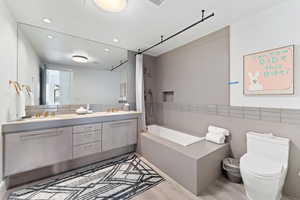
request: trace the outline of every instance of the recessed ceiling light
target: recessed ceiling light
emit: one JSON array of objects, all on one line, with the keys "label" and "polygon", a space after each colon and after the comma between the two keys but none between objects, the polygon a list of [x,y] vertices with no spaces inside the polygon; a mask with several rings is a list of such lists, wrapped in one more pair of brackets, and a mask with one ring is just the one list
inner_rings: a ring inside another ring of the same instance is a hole
[{"label": "recessed ceiling light", "polygon": [[111,49],[105,48],[104,51],[109,52],[110,50]]},{"label": "recessed ceiling light", "polygon": [[52,23],[52,20],[48,18],[43,18],[42,20],[43,22],[48,24]]},{"label": "recessed ceiling light", "polygon": [[50,39],[51,39],[55,38],[51,35],[46,36]]},{"label": "recessed ceiling light", "polygon": [[77,55],[73,55],[75,56],[72,56],[72,60],[75,62],[80,63],[87,63],[88,62],[88,58],[84,56]]},{"label": "recessed ceiling light", "polygon": [[113,12],[120,12],[126,8],[127,4],[127,0],[94,0],[95,4],[102,9],[106,11]]},{"label": "recessed ceiling light", "polygon": [[112,40],[116,43],[119,42],[119,39],[115,38]]}]

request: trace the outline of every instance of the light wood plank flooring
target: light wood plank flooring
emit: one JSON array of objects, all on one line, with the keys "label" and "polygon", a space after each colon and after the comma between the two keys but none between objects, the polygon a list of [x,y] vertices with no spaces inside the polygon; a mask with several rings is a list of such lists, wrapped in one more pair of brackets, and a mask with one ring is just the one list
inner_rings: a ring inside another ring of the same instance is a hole
[{"label": "light wood plank flooring", "polygon": [[[142,157],[139,157],[148,164],[167,180],[137,196],[131,200],[247,200],[244,189],[243,185],[239,184],[235,184],[228,181],[223,177],[218,180],[199,196],[195,196],[173,180],[165,174]],[[6,200],[9,193],[20,188],[15,188],[5,193],[5,200]],[[281,200],[295,200],[297,199],[285,197]]]},{"label": "light wood plank flooring", "polygon": [[[223,176],[212,185],[208,187],[208,189],[199,196],[195,196],[195,195],[188,191],[165,174],[156,167],[150,163],[142,157],[139,157],[148,164],[167,180],[166,181],[151,189],[133,198],[133,200],[247,200],[247,199],[243,185],[239,184],[232,183],[228,181]],[[297,199],[285,197],[281,200],[295,200]]]}]

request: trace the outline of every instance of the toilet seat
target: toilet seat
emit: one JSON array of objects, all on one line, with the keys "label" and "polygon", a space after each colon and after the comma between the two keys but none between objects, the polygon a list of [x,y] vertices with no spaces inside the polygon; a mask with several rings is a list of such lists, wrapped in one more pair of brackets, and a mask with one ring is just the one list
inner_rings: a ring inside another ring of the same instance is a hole
[{"label": "toilet seat", "polygon": [[240,163],[241,161],[241,166],[244,170],[253,175],[262,178],[280,178],[282,175],[284,170],[284,166],[282,163],[274,161],[270,159],[247,153],[241,158]]}]

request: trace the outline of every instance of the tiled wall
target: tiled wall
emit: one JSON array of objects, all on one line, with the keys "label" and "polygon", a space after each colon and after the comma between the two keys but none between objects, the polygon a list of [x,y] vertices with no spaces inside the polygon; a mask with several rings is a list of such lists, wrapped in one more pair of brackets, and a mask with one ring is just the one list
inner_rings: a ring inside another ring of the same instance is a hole
[{"label": "tiled wall", "polygon": [[[224,105],[195,105],[191,104],[169,103],[154,103],[154,112],[157,111],[167,110],[179,112],[186,112],[206,114],[226,117],[243,119],[258,120],[269,122],[281,123],[292,124],[300,124],[300,109],[276,109],[270,108],[248,107],[239,107]],[[26,106],[26,112],[27,116],[32,116],[36,113],[50,112],[54,112],[57,114],[68,114],[75,113],[76,109],[82,106],[86,108],[86,104],[79,104],[77,105],[52,105],[30,106]],[[102,112],[107,110],[111,108],[116,108],[121,109],[123,104],[113,104],[109,105],[99,104],[90,104],[90,109],[96,112]],[[130,104],[130,109],[133,110],[135,109],[135,104]],[[151,106],[149,103],[145,105],[147,107]]]},{"label": "tiled wall", "polygon": [[300,124],[300,110],[298,109],[283,109],[251,107],[239,107],[220,105],[209,105],[207,111],[208,109],[208,114],[223,116],[227,117],[236,118],[255,120],[259,120],[263,121],[279,123],[294,124]]},{"label": "tiled wall", "polygon": [[[86,108],[86,104],[77,104],[75,105],[48,105],[30,106],[26,106],[26,116],[34,116],[36,113],[51,112],[49,113],[54,112],[57,114],[70,114],[75,113],[77,109],[81,107],[81,106]],[[107,111],[107,109],[116,108],[121,109],[123,105],[124,104],[109,104],[111,105],[105,104],[90,104],[90,109],[94,112],[100,112]],[[135,110],[135,104],[134,103],[130,104],[130,110]]]},{"label": "tiled wall", "polygon": [[300,109],[276,109],[270,108],[248,107],[239,107],[224,105],[193,105],[189,104],[167,103],[155,103],[154,106],[156,111],[168,110],[180,112],[184,112],[199,113],[213,115],[226,117],[233,118],[245,119],[254,120],[259,120],[269,122],[281,123],[290,124],[300,124]]}]

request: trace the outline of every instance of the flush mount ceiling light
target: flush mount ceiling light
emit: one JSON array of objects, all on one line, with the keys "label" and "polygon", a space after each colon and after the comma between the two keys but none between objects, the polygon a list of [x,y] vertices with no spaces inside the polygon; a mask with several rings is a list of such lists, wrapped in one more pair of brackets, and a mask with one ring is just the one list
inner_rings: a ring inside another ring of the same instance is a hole
[{"label": "flush mount ceiling light", "polygon": [[111,50],[107,48],[104,49],[105,52],[109,52]]},{"label": "flush mount ceiling light", "polygon": [[95,4],[102,9],[106,11],[113,12],[120,12],[126,8],[127,4],[127,0],[94,0]]},{"label": "flush mount ceiling light", "polygon": [[51,39],[55,38],[51,35],[46,36],[49,38],[47,39]]},{"label": "flush mount ceiling light", "polygon": [[116,43],[120,41],[119,40],[118,38],[114,38],[113,41],[114,42]]},{"label": "flush mount ceiling light", "polygon": [[73,55],[75,56],[72,56],[72,60],[75,62],[80,63],[87,63],[88,62],[88,58],[84,56],[77,55]]},{"label": "flush mount ceiling light", "polygon": [[48,24],[52,23],[52,20],[48,18],[43,18],[42,20],[43,22]]}]

